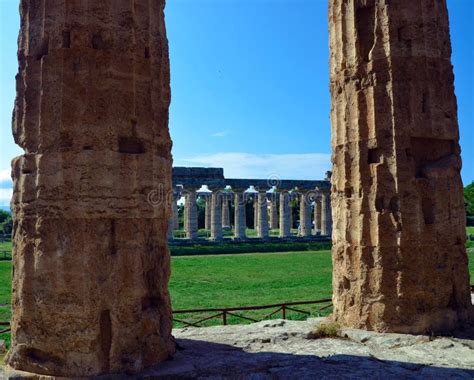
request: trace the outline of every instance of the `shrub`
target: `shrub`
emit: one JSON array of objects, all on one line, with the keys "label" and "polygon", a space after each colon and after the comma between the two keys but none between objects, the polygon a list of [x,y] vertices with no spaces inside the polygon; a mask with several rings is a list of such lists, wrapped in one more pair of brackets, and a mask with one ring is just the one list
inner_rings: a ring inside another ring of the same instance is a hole
[{"label": "shrub", "polygon": [[307,338],[313,339],[330,338],[334,338],[339,337],[339,335],[341,327],[338,323],[334,322],[323,322],[312,331],[310,333]]}]

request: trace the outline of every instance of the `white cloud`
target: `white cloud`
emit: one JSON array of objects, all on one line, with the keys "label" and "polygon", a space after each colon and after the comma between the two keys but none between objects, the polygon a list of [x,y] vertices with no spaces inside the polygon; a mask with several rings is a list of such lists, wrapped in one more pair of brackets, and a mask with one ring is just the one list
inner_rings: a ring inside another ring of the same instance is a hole
[{"label": "white cloud", "polygon": [[11,172],[11,170],[9,169],[4,169],[0,170],[0,189],[8,189],[12,187]]},{"label": "white cloud", "polygon": [[218,131],[220,132],[212,133],[211,136],[214,137],[224,137],[228,134],[227,131]]},{"label": "white cloud", "polygon": [[232,153],[220,153],[190,157],[175,160],[175,166],[189,166],[220,167],[224,168],[224,174],[226,178],[250,178],[263,179],[273,177],[283,179],[298,179],[319,180],[325,178],[325,172],[331,169],[330,154],[317,153],[295,154],[254,154],[239,152]]},{"label": "white cloud", "polygon": [[5,180],[11,180],[11,170],[9,169],[4,169],[0,170],[0,182],[4,181]]},{"label": "white cloud", "polygon": [[13,190],[12,188],[5,189],[1,188],[3,189],[0,189],[0,206],[8,206],[10,205],[10,201],[12,196]]}]

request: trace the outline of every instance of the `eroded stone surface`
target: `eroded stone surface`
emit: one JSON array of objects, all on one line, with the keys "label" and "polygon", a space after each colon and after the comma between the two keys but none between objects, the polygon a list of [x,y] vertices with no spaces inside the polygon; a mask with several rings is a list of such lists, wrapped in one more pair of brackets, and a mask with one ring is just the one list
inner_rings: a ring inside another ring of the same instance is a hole
[{"label": "eroded stone surface", "polygon": [[334,217],[333,246],[333,292],[335,319],[347,326],[383,331],[418,332],[449,330],[465,322],[472,313],[469,294],[469,278],[465,246],[465,217],[460,170],[461,166],[456,99],[454,94],[450,39],[446,1],[333,0],[329,2],[332,143],[333,149],[332,206]]},{"label": "eroded stone surface", "polygon": [[[121,371],[137,371],[166,359],[175,349],[171,335],[171,312],[167,286],[169,274],[169,255],[166,244],[167,220],[171,213],[165,199],[171,188],[171,144],[168,131],[168,110],[170,98],[168,51],[162,0],[132,1],[83,1],[53,2],[21,0],[21,23],[18,57],[19,67],[13,125],[15,141],[26,153],[13,161],[14,192],[12,202],[14,214],[12,347],[7,360],[13,367],[38,373],[75,376]],[[148,200],[151,190],[158,191],[154,208]]]},{"label": "eroded stone surface", "polygon": [[366,379],[371,378],[406,379],[441,378],[470,379],[474,376],[474,341],[466,339],[432,337],[397,334],[384,334],[359,330],[343,330],[340,334],[342,338],[308,339],[308,333],[323,320],[313,319],[306,321],[289,321],[279,320],[265,321],[248,325],[177,329],[173,331],[177,340],[178,350],[173,360],[161,364],[159,368],[146,371],[137,377],[146,379],[176,378],[237,379],[296,379],[337,378]]}]

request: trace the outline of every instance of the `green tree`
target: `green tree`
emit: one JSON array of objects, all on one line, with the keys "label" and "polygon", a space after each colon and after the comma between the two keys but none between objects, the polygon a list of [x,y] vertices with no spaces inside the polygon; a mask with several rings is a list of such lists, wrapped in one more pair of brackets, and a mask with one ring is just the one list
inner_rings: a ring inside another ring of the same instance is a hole
[{"label": "green tree", "polygon": [[465,199],[466,212],[467,216],[469,216],[474,217],[474,181],[469,185],[467,185],[464,189],[464,201]]},{"label": "green tree", "polygon": [[13,222],[11,214],[5,211],[1,210],[0,211],[0,234],[11,234],[13,226]]}]

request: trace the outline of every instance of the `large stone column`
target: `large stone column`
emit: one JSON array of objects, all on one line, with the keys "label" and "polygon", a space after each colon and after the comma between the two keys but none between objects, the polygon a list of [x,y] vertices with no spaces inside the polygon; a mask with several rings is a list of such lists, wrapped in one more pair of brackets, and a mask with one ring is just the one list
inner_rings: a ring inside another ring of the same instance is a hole
[{"label": "large stone column", "polygon": [[229,199],[229,195],[225,193],[222,197],[222,227],[227,229],[230,228],[230,216]]},{"label": "large stone column", "polygon": [[333,224],[332,219],[331,200],[329,192],[322,192],[321,201],[321,236],[332,236],[332,228]]},{"label": "large stone column", "polygon": [[135,372],[164,360],[174,352],[168,282],[170,271],[166,236],[171,207],[165,200],[171,189],[171,143],[168,131],[168,110],[170,98],[168,50],[163,11],[164,0],[121,2],[101,1],[52,2],[20,0],[21,28],[19,37],[17,91],[13,120],[13,133],[17,144],[26,152],[13,161],[14,190],[12,204],[14,215],[13,254],[12,345],[6,361],[14,368],[41,374],[72,377],[121,372]]},{"label": "large stone column", "polygon": [[321,219],[322,211],[321,202],[321,198],[319,197],[315,200],[314,209],[314,219],[315,235],[320,235],[321,233]]},{"label": "large stone column", "polygon": [[241,192],[235,192],[234,195],[234,239],[238,240],[246,238],[246,229],[245,206],[245,195]]},{"label": "large stone column", "polygon": [[222,240],[222,195],[218,190],[212,194],[211,201],[211,239],[217,241]]},{"label": "large stone column", "polygon": [[258,233],[258,214],[259,210],[258,203],[258,194],[253,194],[254,198],[253,204],[254,210],[254,230],[257,230],[257,235]]},{"label": "large stone column", "polygon": [[268,213],[267,200],[266,193],[259,193],[257,198],[258,212],[258,237],[263,239],[268,238],[269,230],[268,217]]},{"label": "large stone column", "polygon": [[270,229],[278,229],[278,217],[277,198],[277,194],[271,194],[270,205]]},{"label": "large stone column", "polygon": [[173,225],[173,229],[178,229],[179,227],[178,209],[177,202],[177,197],[175,196],[173,196],[172,201],[172,211]]},{"label": "large stone column", "polygon": [[198,225],[197,212],[196,193],[193,188],[185,193],[185,214],[184,212],[185,219],[184,221],[185,225],[186,237],[189,239],[196,239],[198,236]]},{"label": "large stone column", "polygon": [[167,234],[167,238],[168,240],[172,240],[173,238],[174,224],[173,217],[169,217],[171,218],[168,218]]},{"label": "large stone column", "polygon": [[290,198],[290,194],[287,192],[280,192],[280,211],[279,215],[280,219],[279,221],[280,229],[280,237],[284,238],[289,237],[291,232],[290,219],[290,208],[289,204]]},{"label": "large stone column", "polygon": [[305,194],[301,194],[300,197],[300,236],[306,237],[311,236],[312,229],[311,210],[311,202]]},{"label": "large stone column", "polygon": [[205,198],[205,229],[209,231],[211,228],[211,195],[207,195]]},{"label": "large stone column", "polygon": [[332,199],[335,221],[333,249],[333,284],[334,318],[345,326],[385,331],[422,333],[451,330],[462,325],[472,311],[465,245],[465,217],[460,169],[461,165],[456,100],[454,93],[448,18],[445,0],[393,1],[376,0],[363,1],[335,0],[329,2],[332,139],[333,152]]},{"label": "large stone column", "polygon": [[290,194],[289,205],[289,215],[288,213],[289,220],[290,230],[290,234],[291,236],[291,231],[294,227],[293,207],[292,201],[292,197]]}]

